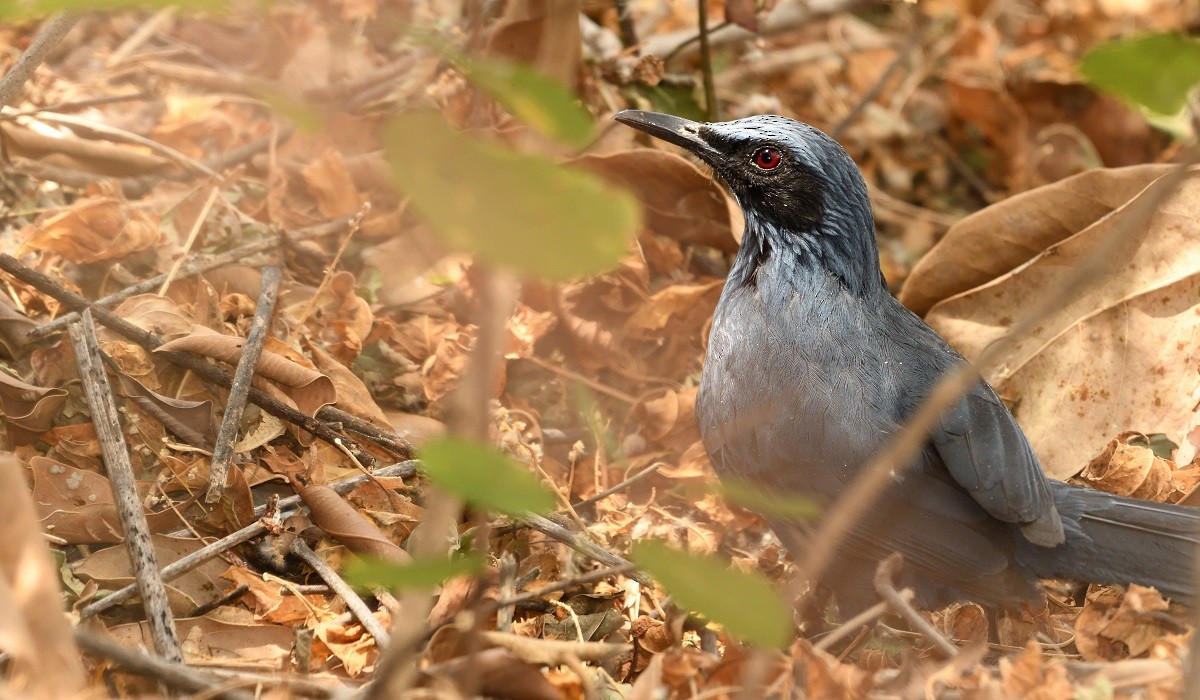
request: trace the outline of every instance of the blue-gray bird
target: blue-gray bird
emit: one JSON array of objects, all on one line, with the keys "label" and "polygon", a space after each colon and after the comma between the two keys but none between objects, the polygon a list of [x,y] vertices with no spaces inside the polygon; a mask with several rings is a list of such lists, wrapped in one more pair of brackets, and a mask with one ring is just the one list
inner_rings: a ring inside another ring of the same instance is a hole
[{"label": "blue-gray bird", "polygon": [[[855,163],[837,142],[812,126],[777,116],[758,116],[722,123],[698,123],[665,114],[630,110],[615,115],[617,121],[684,148],[712,167],[743,209],[746,229],[713,317],[696,409],[702,440],[718,476],[752,482],[765,490],[812,495],[825,505],[834,501],[927,396],[941,375],[964,361],[937,333],[890,295],[879,266],[873,216],[865,183]],[[1040,596],[1039,578],[1061,578],[1094,583],[1149,585],[1184,603],[1195,596],[1192,570],[1200,529],[1199,510],[1120,497],[1047,479],[1020,426],[989,385],[981,380],[940,422],[911,468],[896,477],[877,506],[854,529],[822,582],[834,591],[843,613],[876,601],[871,580],[878,561],[896,552],[906,561],[904,584],[914,587],[921,605],[931,608],[966,599],[1005,608]],[[799,526],[776,518],[768,521],[794,555],[805,546]]]}]

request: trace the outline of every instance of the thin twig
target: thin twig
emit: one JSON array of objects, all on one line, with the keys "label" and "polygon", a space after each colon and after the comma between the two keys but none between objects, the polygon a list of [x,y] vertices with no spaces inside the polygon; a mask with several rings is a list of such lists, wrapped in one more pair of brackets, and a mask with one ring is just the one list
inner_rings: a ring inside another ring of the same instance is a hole
[{"label": "thin twig", "polygon": [[[238,247],[221,254],[188,260],[176,274],[176,282],[210,270],[245,261],[256,254],[279,247],[281,243],[277,236],[270,236],[261,240]],[[93,308],[110,308],[131,297],[157,290],[167,278],[168,274],[164,272],[90,303]],[[28,334],[27,343],[37,343],[51,336],[65,331],[67,324],[78,317],[78,312],[70,312],[58,318],[41,325]],[[304,240],[321,237],[339,232],[352,223],[352,218],[342,218],[297,231],[290,236],[294,240]]]},{"label": "thin twig", "polygon": [[236,438],[252,379],[268,335],[281,281],[281,268],[275,265],[263,267],[260,293],[256,311],[242,349],[242,354],[237,365],[216,440],[210,470],[210,481],[205,500],[210,504],[218,502],[224,493],[228,473],[234,454],[233,445]]},{"label": "thin twig", "polygon": [[155,649],[166,661],[181,662],[182,653],[159,569],[150,531],[137,491],[136,482],[115,404],[100,355],[91,314],[85,311],[80,320],[69,326],[69,334],[109,480],[133,570],[143,602]]},{"label": "thin twig", "polygon": [[627,478],[621,482],[605,490],[572,505],[573,510],[577,511],[595,504],[615,494],[625,490],[649,476],[658,472],[663,465],[661,462],[657,462]]},{"label": "thin twig", "polygon": [[845,536],[883,494],[890,483],[910,465],[944,412],[960,400],[984,374],[1007,356],[1018,340],[1029,334],[1037,325],[1090,282],[1101,278],[1117,252],[1126,246],[1121,259],[1129,259],[1150,230],[1149,223],[1163,199],[1177,187],[1198,155],[1198,148],[1192,147],[1179,167],[1151,184],[1148,191],[1131,204],[1126,215],[1080,264],[1065,272],[1058,286],[1040,297],[1011,327],[1007,333],[983,349],[974,362],[962,364],[942,377],[921,405],[895,433],[876,457],[863,469],[822,520],[812,539],[812,544],[798,568],[796,582],[818,581]]},{"label": "thin twig", "polygon": [[877,568],[874,579],[874,585],[876,590],[893,611],[900,615],[917,631],[936,646],[948,658],[954,658],[958,653],[958,649],[936,630],[929,621],[925,618],[902,596],[893,583],[899,573],[902,562],[901,555],[893,554],[881,562]]},{"label": "thin twig", "polygon": [[912,33],[903,48],[899,50],[897,54],[874,83],[859,99],[855,105],[830,131],[830,136],[836,140],[840,140],[846,129],[858,119],[869,104],[876,100],[897,70],[903,66],[909,65],[910,56],[922,43],[931,23],[925,23],[919,30]]},{"label": "thin twig", "polygon": [[573,532],[562,525],[544,516],[531,513],[526,513],[518,518],[521,522],[593,560],[611,567],[629,568],[631,578],[645,585],[653,585],[652,579],[638,572],[631,562],[607,550],[581,533]]},{"label": "thin twig", "polygon": [[[581,509],[595,504],[609,497],[627,489],[638,482],[653,474],[657,473],[662,466],[662,463],[655,463],[608,489],[571,505],[571,512],[576,513]],[[497,534],[507,534],[518,530],[526,526],[524,523],[516,523],[498,528]],[[559,510],[553,515],[562,517],[569,515],[567,510]]]},{"label": "thin twig", "polygon": [[635,55],[639,52],[639,42],[636,25],[629,4],[629,0],[614,0],[614,6],[616,13],[620,40],[625,49],[632,49]]},{"label": "thin twig", "polygon": [[[815,649],[824,650],[828,649],[863,626],[886,614],[891,607],[888,602],[882,601],[852,617],[814,644]],[[906,602],[911,602],[915,595],[912,590],[907,588],[899,591],[899,596]]]},{"label": "thin twig", "polygon": [[389,634],[360,596],[340,577],[337,572],[320,558],[301,538],[296,538],[291,545],[291,551],[303,560],[343,599],[350,610],[363,626],[365,630],[375,638],[376,646],[382,650],[388,646],[390,639]]},{"label": "thin twig", "polygon": [[700,59],[705,100],[705,111],[706,121],[716,121],[718,116],[709,33],[707,21],[707,0],[697,0],[697,5]]},{"label": "thin twig", "polygon": [[29,46],[0,80],[0,107],[9,106],[20,93],[24,85],[47,56],[61,41],[79,19],[80,15],[74,12],[60,12],[50,19]]},{"label": "thin twig", "polygon": [[[334,445],[341,444],[352,450],[359,461],[368,467],[375,465],[376,459],[350,438],[340,435],[322,420],[308,415],[252,386],[249,391],[249,400],[270,414],[297,425],[322,440]],[[46,275],[26,266],[10,255],[0,253],[0,269],[54,298],[72,310],[81,311],[92,307],[88,301]],[[103,325],[152,353],[164,344],[161,339],[104,309],[92,308],[95,318]],[[190,353],[180,352],[163,352],[156,355],[190,370],[204,380],[229,388],[233,382],[231,373]]]},{"label": "thin twig", "polygon": [[[161,574],[164,581],[171,581],[207,561],[240,544],[267,533],[268,528],[260,519],[181,558],[164,567]],[[136,596],[138,591],[135,584],[130,584],[81,609],[79,615],[83,619],[102,613]],[[417,461],[408,461],[376,469],[372,474],[375,478],[410,478],[417,473]],[[339,494],[344,495],[371,478],[366,475],[357,474],[332,483],[328,486]],[[282,520],[294,513],[293,509],[302,504],[301,496],[295,495],[280,500],[277,506]],[[267,505],[256,507],[255,516],[260,517],[266,513]],[[167,534],[175,537],[188,536],[187,529]]]},{"label": "thin twig", "polygon": [[219,188],[213,187],[211,192],[201,209],[190,230],[180,254],[171,267],[162,283],[157,295],[164,296],[178,272],[189,255],[214,203],[219,195]]},{"label": "thin twig", "polygon": [[512,606],[584,584],[603,580],[614,576],[627,574],[634,571],[633,564],[623,566],[610,567],[587,572],[571,578],[565,579],[536,590],[517,594],[488,603],[480,608],[479,615],[485,617],[505,606]]},{"label": "thin twig", "polygon": [[[138,146],[157,154],[187,170],[209,177],[219,177],[219,173],[203,163],[171,147],[140,135],[93,120],[46,111],[37,114],[35,118],[40,121],[63,126],[79,131],[89,132],[108,141]],[[16,110],[12,108],[4,108],[5,116],[13,116]]]},{"label": "thin twig", "polygon": [[76,628],[73,633],[76,644],[86,653],[112,661],[126,671],[151,677],[171,688],[186,692],[204,693],[208,696],[233,700],[254,700],[254,694],[239,690],[221,687],[222,683],[181,664],[168,662],[138,651],[99,634],[83,628]]}]

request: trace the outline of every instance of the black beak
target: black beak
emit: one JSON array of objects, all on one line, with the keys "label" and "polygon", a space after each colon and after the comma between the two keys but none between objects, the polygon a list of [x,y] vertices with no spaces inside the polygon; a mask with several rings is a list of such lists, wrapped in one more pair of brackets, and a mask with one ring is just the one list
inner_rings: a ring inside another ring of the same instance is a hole
[{"label": "black beak", "polygon": [[623,110],[612,117],[617,121],[644,132],[650,135],[682,147],[709,163],[715,165],[717,153],[702,136],[701,131],[703,124],[672,115],[639,110]]}]

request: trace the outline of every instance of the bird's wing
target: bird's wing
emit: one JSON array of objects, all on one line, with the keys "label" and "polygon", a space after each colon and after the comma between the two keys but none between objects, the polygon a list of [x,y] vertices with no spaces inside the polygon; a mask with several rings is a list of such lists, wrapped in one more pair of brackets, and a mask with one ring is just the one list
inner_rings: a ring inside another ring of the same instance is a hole
[{"label": "bird's wing", "polygon": [[1048,480],[1027,439],[1013,416],[988,385],[981,381],[957,404],[945,414],[931,436],[932,451],[926,451],[927,458],[938,457],[953,479],[967,491],[986,511],[999,520],[1020,525],[1027,538],[1037,544],[1052,546],[1063,541],[1062,525],[1055,507]]}]

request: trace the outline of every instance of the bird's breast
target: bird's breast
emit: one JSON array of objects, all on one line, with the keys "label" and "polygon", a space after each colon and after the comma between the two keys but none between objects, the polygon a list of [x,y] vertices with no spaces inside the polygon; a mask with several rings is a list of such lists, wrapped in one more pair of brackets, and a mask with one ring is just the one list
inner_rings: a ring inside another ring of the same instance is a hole
[{"label": "bird's breast", "polygon": [[886,351],[870,333],[870,318],[863,318],[855,304],[845,304],[838,286],[801,290],[766,298],[759,292],[760,286],[725,290],[714,316],[697,404],[697,420],[706,449],[719,475],[740,477],[788,488],[833,493],[881,447],[895,426],[889,417],[898,390]]}]

